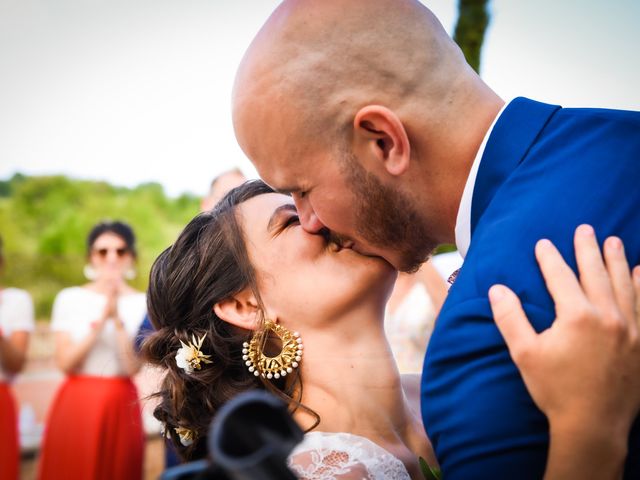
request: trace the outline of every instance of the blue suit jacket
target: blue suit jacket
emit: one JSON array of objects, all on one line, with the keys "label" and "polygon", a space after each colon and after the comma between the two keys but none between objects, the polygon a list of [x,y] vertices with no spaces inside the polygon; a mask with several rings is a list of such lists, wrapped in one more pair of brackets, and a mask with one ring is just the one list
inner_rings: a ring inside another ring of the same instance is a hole
[{"label": "blue suit jacket", "polygon": [[[487,297],[488,288],[495,283],[505,283],[519,295],[529,318],[537,331],[545,330],[554,320],[554,307],[534,258],[534,244],[541,238],[550,238],[574,269],[573,232],[580,223],[588,223],[594,226],[600,242],[613,233],[623,239],[630,264],[640,264],[640,113],[599,109],[566,109],[519,98],[509,104],[494,127],[482,158],[473,194],[471,217],[471,244],[463,266],[436,323],[425,360],[422,381],[422,416],[447,480],[492,479],[539,479],[543,477],[548,447],[548,423],[531,399],[494,323]],[[640,429],[637,421],[631,434],[625,478],[640,478]]]}]

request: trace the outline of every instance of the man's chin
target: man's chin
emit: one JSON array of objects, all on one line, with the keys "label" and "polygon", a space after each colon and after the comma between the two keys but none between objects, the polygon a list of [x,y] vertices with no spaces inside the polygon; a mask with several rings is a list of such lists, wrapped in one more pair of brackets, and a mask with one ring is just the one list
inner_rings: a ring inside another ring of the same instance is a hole
[{"label": "man's chin", "polygon": [[398,268],[394,265],[392,260],[386,257],[379,254],[370,252],[360,249],[359,249],[357,245],[354,245],[349,249],[353,252],[363,257],[366,257],[387,264],[391,268],[398,271]]},{"label": "man's chin", "polygon": [[391,267],[400,272],[407,273],[416,273],[420,268],[431,256],[431,251],[419,256],[415,255],[411,256],[395,256],[359,251],[358,253],[364,256],[377,258],[389,264]]},{"label": "man's chin", "polygon": [[421,267],[425,263],[431,258],[433,254],[433,249],[423,255],[405,258],[399,265],[398,270],[403,273],[407,273],[411,274],[417,272]]}]

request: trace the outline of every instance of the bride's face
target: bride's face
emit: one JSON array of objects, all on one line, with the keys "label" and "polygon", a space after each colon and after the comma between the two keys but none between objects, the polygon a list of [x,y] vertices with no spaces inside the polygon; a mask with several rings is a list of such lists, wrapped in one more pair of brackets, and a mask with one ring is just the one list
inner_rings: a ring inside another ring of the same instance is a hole
[{"label": "bride's face", "polygon": [[368,307],[383,309],[396,277],[396,271],[385,261],[378,257],[365,257],[348,248],[341,249],[330,243],[321,235],[308,233],[300,225],[295,207],[290,197],[275,193],[256,196],[239,205],[237,212],[245,237],[248,254],[256,271],[261,298],[267,310],[267,314],[295,326],[304,323],[320,324],[334,321],[347,312]]}]

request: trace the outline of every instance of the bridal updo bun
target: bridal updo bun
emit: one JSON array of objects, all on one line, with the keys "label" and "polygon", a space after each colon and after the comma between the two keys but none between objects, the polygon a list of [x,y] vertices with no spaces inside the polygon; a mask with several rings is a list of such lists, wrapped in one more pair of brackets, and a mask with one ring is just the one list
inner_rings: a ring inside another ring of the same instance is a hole
[{"label": "bridal updo bun", "polygon": [[[173,441],[184,460],[206,457],[206,436],[211,420],[222,405],[238,393],[255,388],[267,388],[285,397],[292,404],[297,402],[291,398],[298,377],[294,374],[273,384],[248,372],[242,357],[242,344],[251,337],[252,332],[235,327],[220,319],[212,310],[215,304],[250,287],[259,301],[255,272],[249,260],[242,229],[235,212],[237,205],[256,196],[274,191],[261,181],[250,181],[230,191],[213,210],[199,214],[184,229],[174,244],[163,252],[156,260],[151,270],[148,295],[148,313],[156,330],[143,343],[143,355],[151,364],[161,367],[165,372],[160,391],[155,394],[160,400],[153,415],[163,423],[166,434]],[[209,356],[211,362],[190,373],[179,367],[175,357],[182,345],[192,341],[192,336],[204,338],[200,351]],[[193,439],[184,438],[184,432],[191,432]]]}]

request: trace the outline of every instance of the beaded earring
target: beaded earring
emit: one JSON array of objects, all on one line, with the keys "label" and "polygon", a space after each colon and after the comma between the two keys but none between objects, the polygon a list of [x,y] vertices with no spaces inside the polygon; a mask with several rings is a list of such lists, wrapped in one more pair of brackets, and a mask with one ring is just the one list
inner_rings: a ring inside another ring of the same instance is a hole
[{"label": "beaded earring", "polygon": [[261,376],[268,379],[284,377],[298,367],[301,360],[303,348],[303,344],[298,332],[292,332],[280,325],[272,321],[266,321],[263,335],[267,336],[272,333],[279,338],[282,343],[282,349],[276,356],[268,356],[263,353],[261,347],[261,339],[262,335],[254,335],[250,342],[244,342],[242,351],[245,364],[250,372],[257,376]]}]

